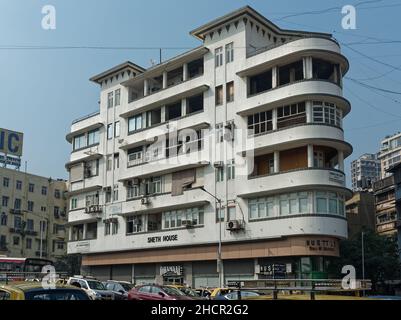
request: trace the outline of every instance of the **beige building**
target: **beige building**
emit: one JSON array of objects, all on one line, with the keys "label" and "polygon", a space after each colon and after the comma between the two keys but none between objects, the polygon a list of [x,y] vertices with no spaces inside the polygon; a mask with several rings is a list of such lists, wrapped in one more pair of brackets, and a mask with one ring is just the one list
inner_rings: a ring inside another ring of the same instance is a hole
[{"label": "beige building", "polygon": [[40,257],[54,260],[66,254],[65,233],[65,223],[67,222],[65,193],[67,189],[67,183],[63,180],[56,180],[6,168],[0,168],[0,255],[6,255],[12,257]]},{"label": "beige building", "polygon": [[366,229],[371,230],[375,230],[375,197],[373,193],[365,191],[359,191],[354,193],[353,197],[346,202],[346,212],[348,223],[348,237],[352,238],[360,232]]}]

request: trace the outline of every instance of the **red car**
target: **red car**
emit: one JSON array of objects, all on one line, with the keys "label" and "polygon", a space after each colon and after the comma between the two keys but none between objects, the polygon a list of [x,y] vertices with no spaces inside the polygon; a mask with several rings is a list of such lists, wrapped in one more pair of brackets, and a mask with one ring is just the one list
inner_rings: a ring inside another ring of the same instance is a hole
[{"label": "red car", "polygon": [[181,291],[175,288],[170,286],[165,286],[152,284],[150,285],[140,285],[133,288],[128,292],[128,300],[193,300],[193,298],[187,296]]}]

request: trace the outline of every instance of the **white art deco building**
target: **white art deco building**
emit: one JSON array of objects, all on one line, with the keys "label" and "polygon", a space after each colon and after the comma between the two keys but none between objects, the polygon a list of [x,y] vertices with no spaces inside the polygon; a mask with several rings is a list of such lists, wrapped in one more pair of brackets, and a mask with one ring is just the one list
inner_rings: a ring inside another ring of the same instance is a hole
[{"label": "white art deco building", "polygon": [[[72,145],[71,159],[66,166],[70,173],[69,243],[68,254],[82,253],[83,270],[101,279],[122,279],[136,282],[183,283],[193,286],[215,286],[232,279],[254,279],[270,277],[269,268],[275,263],[285,277],[327,277],[327,266],[331,259],[339,255],[339,240],[348,237],[344,203],[352,194],[345,186],[344,161],[352,152],[352,146],[344,140],[343,119],[350,111],[350,103],[343,97],[342,78],[350,68],[337,41],[329,34],[281,29],[254,10],[247,6],[210,22],[190,32],[200,41],[200,46],[147,69],[130,62],[125,62],[92,78],[100,87],[100,112],[74,121],[67,139]],[[163,142],[166,132],[170,132],[167,142]]]}]

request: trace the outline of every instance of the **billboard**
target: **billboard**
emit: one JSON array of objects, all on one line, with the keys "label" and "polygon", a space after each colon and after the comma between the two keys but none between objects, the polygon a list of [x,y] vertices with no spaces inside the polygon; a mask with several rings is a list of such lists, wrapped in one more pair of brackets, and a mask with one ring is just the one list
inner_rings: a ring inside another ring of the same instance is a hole
[{"label": "billboard", "polygon": [[23,138],[23,133],[12,131],[5,129],[0,128],[0,153],[3,153],[9,156],[15,156],[20,157],[22,156]]}]

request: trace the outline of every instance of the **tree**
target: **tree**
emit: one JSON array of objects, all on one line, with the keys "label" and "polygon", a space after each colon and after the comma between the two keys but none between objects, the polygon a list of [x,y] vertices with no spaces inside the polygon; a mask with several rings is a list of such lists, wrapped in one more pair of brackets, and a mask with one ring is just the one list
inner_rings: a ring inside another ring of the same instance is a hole
[{"label": "tree", "polygon": [[66,255],[58,259],[55,263],[55,267],[57,273],[58,272],[66,273],[70,275],[80,274],[81,262],[81,256],[79,255]]},{"label": "tree", "polygon": [[[400,274],[401,268],[397,238],[393,236],[381,236],[370,230],[364,231],[364,253],[365,279],[371,279],[373,290],[376,291],[379,285],[386,280],[400,279]],[[330,267],[330,271],[331,275],[337,278],[342,278],[345,274],[341,274],[341,270],[344,265],[351,265],[355,267],[356,271],[356,275],[358,279],[362,279],[362,236],[360,232],[351,239],[340,241],[340,258],[334,260]]]}]

